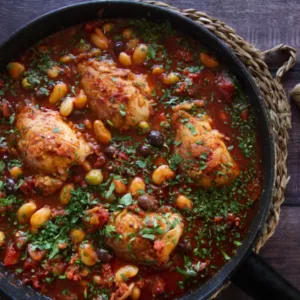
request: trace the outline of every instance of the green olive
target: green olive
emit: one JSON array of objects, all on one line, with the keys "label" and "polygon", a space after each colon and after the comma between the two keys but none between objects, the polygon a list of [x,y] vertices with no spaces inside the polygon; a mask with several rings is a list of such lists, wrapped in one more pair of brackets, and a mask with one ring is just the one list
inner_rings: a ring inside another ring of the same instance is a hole
[{"label": "green olive", "polygon": [[92,169],[91,171],[86,174],[85,179],[88,184],[93,185],[97,185],[101,184],[103,180],[103,176],[101,170],[97,169]]},{"label": "green olive", "polygon": [[27,78],[24,78],[22,81],[22,87],[27,90],[31,90],[33,87],[30,83]]},{"label": "green olive", "polygon": [[149,132],[150,128],[150,127],[149,123],[145,121],[141,121],[138,125],[139,128],[142,133],[146,133]]}]

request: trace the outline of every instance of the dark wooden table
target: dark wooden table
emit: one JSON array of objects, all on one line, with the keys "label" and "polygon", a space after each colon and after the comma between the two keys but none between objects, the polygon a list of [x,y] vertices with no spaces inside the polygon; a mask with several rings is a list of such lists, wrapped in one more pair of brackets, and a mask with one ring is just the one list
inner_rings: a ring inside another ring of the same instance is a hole
[{"label": "dark wooden table", "polygon": [[[200,1],[194,0],[165,0],[168,4],[182,8],[194,8],[205,12],[222,20],[236,30],[240,35],[260,49],[264,50],[281,43],[290,45],[299,49],[300,43],[300,1],[294,0],[248,0],[244,1],[236,0],[204,0]],[[280,222],[276,232],[261,251],[261,255],[279,272],[298,288],[300,289],[300,184],[300,161],[298,152],[300,148],[300,113],[294,104],[291,104],[292,110],[292,128],[290,132],[288,167],[291,178],[286,193],[286,200],[282,207]],[[0,43],[4,40],[15,30],[34,18],[53,9],[77,2],[81,2],[85,0],[12,0],[8,1],[0,0],[0,18],[1,22]],[[284,83],[287,93],[296,84],[300,82],[300,64],[298,59],[295,67],[285,78]],[[245,300],[250,298],[238,289],[232,286],[220,294],[218,300],[232,299]],[[270,68],[274,74],[280,62],[273,62]]]}]

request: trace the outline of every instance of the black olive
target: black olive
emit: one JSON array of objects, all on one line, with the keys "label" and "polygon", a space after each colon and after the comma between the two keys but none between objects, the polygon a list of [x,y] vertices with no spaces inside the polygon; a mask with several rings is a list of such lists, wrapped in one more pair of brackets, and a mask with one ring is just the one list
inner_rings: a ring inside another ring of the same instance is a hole
[{"label": "black olive", "polygon": [[17,183],[13,180],[15,179],[9,178],[5,181],[5,191],[8,193],[12,193],[16,192],[17,188],[16,189]]},{"label": "black olive", "polygon": [[73,120],[78,120],[82,119],[85,113],[84,111],[80,110],[74,110],[72,113]]},{"label": "black olive", "polygon": [[164,143],[164,136],[158,131],[151,131],[148,136],[148,140],[151,145],[154,146],[158,147],[162,147]]},{"label": "black olive", "polygon": [[99,249],[97,249],[97,253],[99,258],[102,262],[106,263],[110,262],[113,258],[113,255],[109,253],[109,251],[105,249],[101,248]]},{"label": "black olive", "polygon": [[151,148],[150,146],[146,145],[141,145],[139,149],[139,154],[140,152],[141,156],[145,157],[150,155],[152,153]]},{"label": "black olive", "polygon": [[121,41],[117,41],[116,43],[115,41],[114,47],[114,51],[116,55],[119,55],[122,51],[123,53],[124,47],[124,46],[122,42]]},{"label": "black olive", "polygon": [[117,156],[118,152],[117,148],[111,145],[107,147],[106,147],[104,151],[105,154],[107,155],[111,158],[115,158]]},{"label": "black olive", "polygon": [[156,210],[158,207],[158,201],[152,196],[148,194],[144,194],[140,196],[139,196],[138,200],[138,204],[143,210],[147,211]]},{"label": "black olive", "polygon": [[189,253],[192,249],[191,241],[190,240],[185,238],[185,239],[180,240],[178,245],[180,250],[185,253]]}]

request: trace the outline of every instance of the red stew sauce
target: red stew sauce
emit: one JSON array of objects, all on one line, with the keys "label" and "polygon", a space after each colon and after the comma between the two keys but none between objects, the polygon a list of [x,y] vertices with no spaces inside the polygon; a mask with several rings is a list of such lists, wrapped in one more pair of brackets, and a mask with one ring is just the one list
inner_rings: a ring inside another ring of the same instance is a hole
[{"label": "red stew sauce", "polygon": [[255,117],[238,81],[210,50],[199,43],[173,30],[168,23],[160,25],[141,20],[97,20],[61,31],[41,41],[7,66],[7,70],[0,78],[0,258],[4,265],[25,284],[54,299],[171,299],[182,295],[192,287],[209,279],[234,255],[241,244],[256,212],[262,188],[261,150],[259,146]]}]

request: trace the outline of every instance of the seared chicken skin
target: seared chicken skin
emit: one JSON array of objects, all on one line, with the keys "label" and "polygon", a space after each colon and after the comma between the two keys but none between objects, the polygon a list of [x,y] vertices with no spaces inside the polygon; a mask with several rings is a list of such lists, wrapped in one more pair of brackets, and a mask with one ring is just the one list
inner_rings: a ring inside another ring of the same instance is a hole
[{"label": "seared chicken skin", "polygon": [[81,76],[81,83],[85,92],[88,97],[90,107],[96,113],[97,117],[103,121],[109,120],[115,128],[122,130],[126,130],[137,125],[139,122],[148,120],[150,113],[150,105],[147,98],[150,96],[150,90],[145,75],[137,75],[126,69],[117,68],[116,64],[112,61],[105,60],[99,61],[92,59],[78,64],[78,69]]},{"label": "seared chicken skin", "polygon": [[19,151],[24,154],[24,159],[28,165],[37,172],[36,181],[36,187],[42,190],[46,194],[50,194],[57,190],[67,178],[67,171],[72,164],[80,164],[84,162],[86,157],[91,154],[91,150],[88,144],[80,137],[76,136],[75,132],[63,121],[58,112],[50,110],[39,110],[32,106],[24,108],[17,116],[16,121],[16,126],[20,133],[18,144]]},{"label": "seared chicken skin", "polygon": [[192,178],[202,187],[209,187],[214,185],[219,186],[227,185],[228,184],[239,175],[240,171],[238,166],[231,156],[224,142],[225,136],[217,130],[212,129],[211,125],[212,121],[208,116],[204,115],[201,117],[194,117],[181,109],[173,114],[173,123],[176,131],[175,144],[179,144],[175,148],[175,153],[180,155],[183,159],[179,166],[182,171],[187,173]]},{"label": "seared chicken skin", "polygon": [[114,237],[107,238],[106,243],[111,247],[112,247],[116,255],[124,259],[145,264],[154,263],[159,266],[163,265],[169,260],[169,256],[176,247],[183,232],[184,226],[182,218],[178,213],[159,213],[149,212],[141,215],[125,209],[121,212],[117,212],[111,216],[108,225],[114,225],[116,230]]}]

